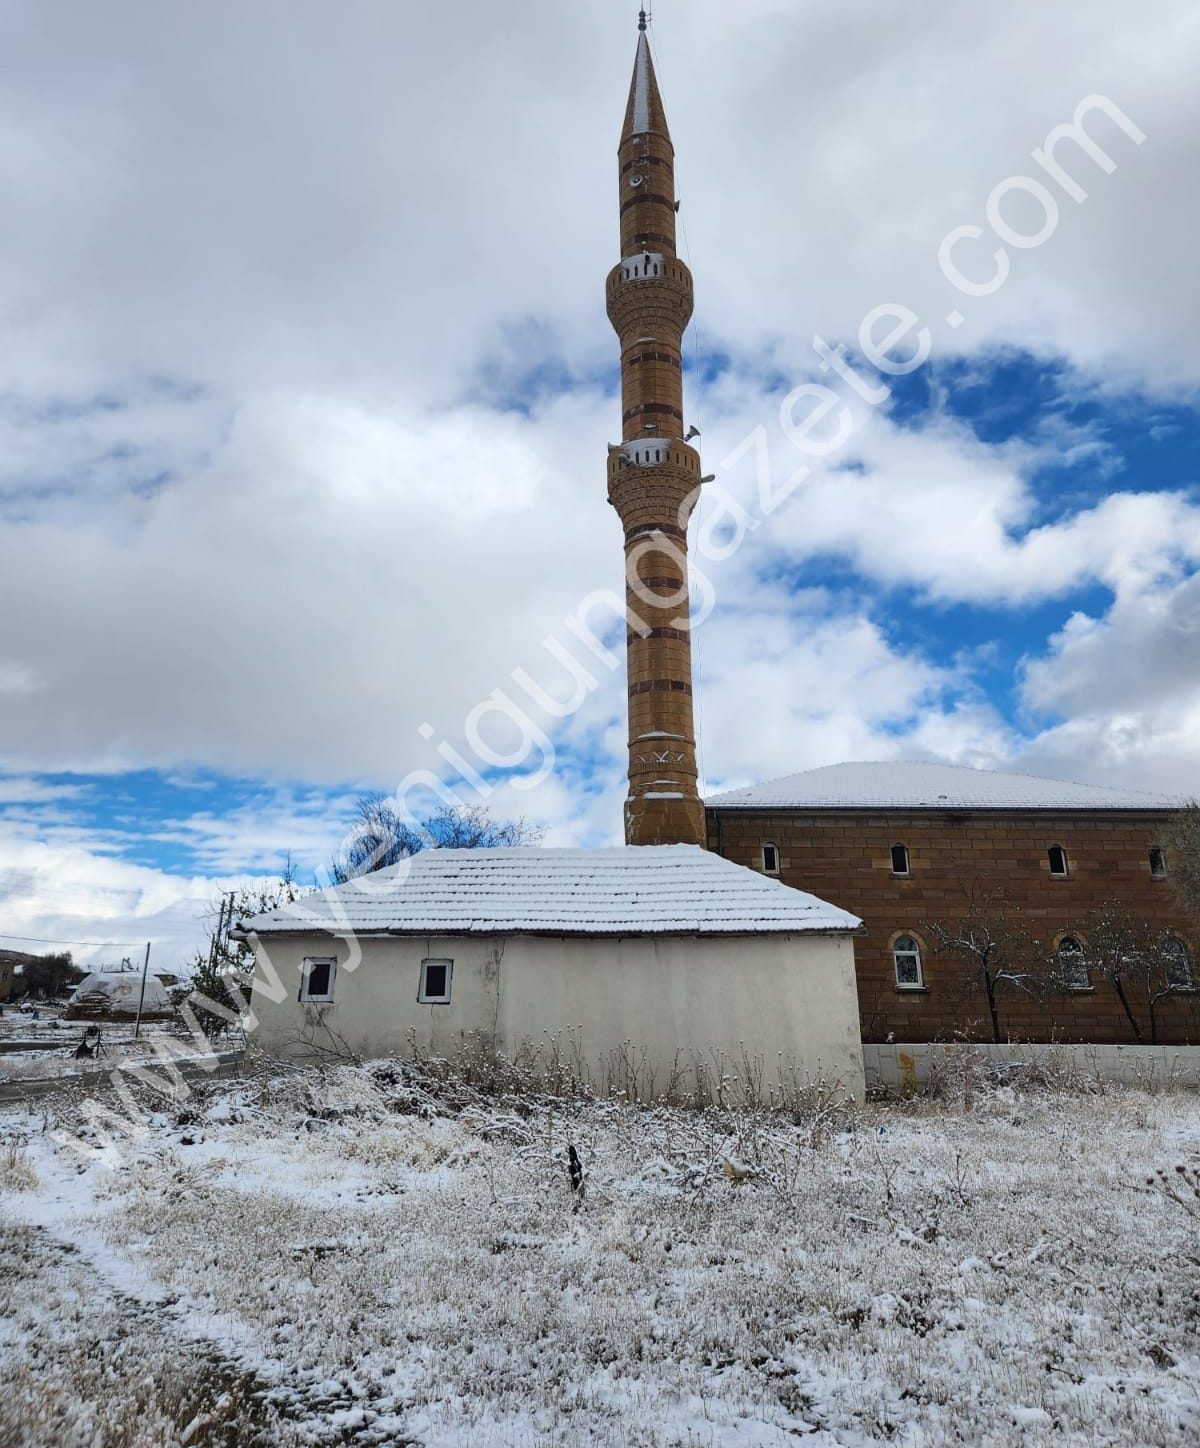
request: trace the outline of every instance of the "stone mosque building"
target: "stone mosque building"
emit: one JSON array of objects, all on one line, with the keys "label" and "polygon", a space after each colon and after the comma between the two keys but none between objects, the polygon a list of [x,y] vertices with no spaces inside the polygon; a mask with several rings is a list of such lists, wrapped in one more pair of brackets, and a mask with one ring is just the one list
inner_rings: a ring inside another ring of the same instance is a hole
[{"label": "stone mosque building", "polygon": [[933,764],[843,764],[702,800],[698,786],[687,577],[687,523],[705,479],[683,405],[682,338],[693,310],[693,277],[677,255],[674,151],[642,16],[618,152],[620,258],[606,279],[606,309],[620,342],[622,441],[608,448],[607,493],[623,528],[627,588],[628,790],[623,848],[435,850],[244,923],[258,956],[257,1041],[280,1054],[336,1047],[373,1057],[412,1049],[448,1053],[469,1040],[512,1055],[528,1044],[558,1051],[599,1085],[655,1094],[670,1085],[702,1089],[713,1073],[754,1071],[768,1091],[786,1081],[834,1077],[854,1095],[864,1090],[862,1042],[992,1039],[978,998],[965,989],[962,965],[935,952],[928,922],[953,920],[972,881],[994,881],[1060,954],[1070,986],[1051,998],[1005,998],[1003,1030],[1016,1039],[1116,1041],[1136,1039],[1112,992],[1089,974],[1083,924],[1089,908],[1118,897],[1170,940],[1169,988],[1158,1004],[1155,1033],[1162,1043],[1200,1040],[1191,968],[1195,945],[1172,903],[1163,833],[1174,799]]}]

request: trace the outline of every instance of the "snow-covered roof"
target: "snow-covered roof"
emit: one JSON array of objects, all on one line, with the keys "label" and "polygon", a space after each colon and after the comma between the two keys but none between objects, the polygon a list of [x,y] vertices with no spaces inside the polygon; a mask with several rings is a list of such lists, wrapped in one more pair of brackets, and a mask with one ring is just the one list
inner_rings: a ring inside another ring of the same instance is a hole
[{"label": "snow-covered roof", "polygon": [[137,1011],[140,999],[143,1016],[172,1013],[171,997],[163,983],[153,975],[147,975],[144,990],[140,972],[97,972],[88,975],[76,986],[70,998],[67,1010],[83,1013],[95,1011],[133,1017]]},{"label": "snow-covered roof", "polygon": [[743,934],[765,932],[848,932],[860,926],[857,916],[690,844],[586,849],[507,848],[426,850],[399,865],[308,896],[245,923],[244,929],[262,934],[311,931],[414,934],[533,933],[613,936],[639,934]]},{"label": "snow-covered roof", "polygon": [[1177,808],[1186,802],[1182,797],[935,763],[933,762],[847,762],[804,771],[760,784],[711,796],[706,802],[711,807],[781,808],[1030,809],[1069,809],[1158,810]]}]

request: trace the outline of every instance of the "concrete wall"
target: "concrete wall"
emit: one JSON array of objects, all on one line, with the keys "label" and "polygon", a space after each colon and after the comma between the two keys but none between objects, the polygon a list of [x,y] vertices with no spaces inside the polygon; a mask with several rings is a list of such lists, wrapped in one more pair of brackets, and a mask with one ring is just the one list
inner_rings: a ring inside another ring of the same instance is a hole
[{"label": "concrete wall", "polygon": [[934,1072],[952,1072],[963,1064],[964,1055],[989,1068],[1018,1072],[1025,1069],[1075,1070],[1097,1079],[1157,1089],[1170,1085],[1200,1088],[1200,1047],[1093,1044],[947,1044],[922,1042],[894,1044],[866,1044],[863,1049],[867,1089],[903,1093],[925,1086]]},{"label": "concrete wall", "polygon": [[[321,937],[271,937],[266,947],[284,999],[272,1004],[262,989],[255,991],[255,1041],[274,1053],[300,1055],[334,1048],[371,1058],[417,1050],[452,1055],[468,1036],[478,1036],[510,1057],[526,1044],[558,1035],[560,1055],[601,1090],[618,1084],[646,1095],[663,1092],[677,1063],[693,1067],[696,1059],[741,1076],[743,1051],[759,1063],[763,1089],[820,1075],[838,1080],[857,1097],[864,1089],[852,941],[845,936],[765,935],[750,937],[552,937],[359,938],[360,962],[351,967],[351,946]],[[332,955],[339,960],[333,1004],[303,1005],[297,1000],[302,959]],[[443,1006],[417,1002],[420,963],[425,956],[454,960],[451,1001]],[[259,983],[267,987],[271,977],[260,946]]]},{"label": "concrete wall", "polygon": [[[1181,913],[1169,880],[1151,876],[1149,846],[1161,843],[1169,815],[1150,811],[753,810],[708,808],[709,849],[761,872],[763,842],[779,846],[782,880],[861,916],[866,928],[855,947],[863,1041],[992,1040],[983,995],[966,987],[961,960],[934,951],[929,923],[954,921],[973,882],[979,876],[1023,910],[1034,933],[1046,941],[1068,932],[1086,940],[1088,910],[1115,898],[1157,930],[1170,930],[1188,946],[1195,978],[1200,982],[1200,931]],[[1001,996],[999,1010],[1002,1034],[1030,1041],[1134,1042],[1133,1032],[1113,990],[1099,979],[1091,992],[1055,992],[1037,999],[1012,988]],[[1160,1002],[1157,1040],[1172,1044],[1200,1044],[1200,994],[1180,994]],[[897,987],[890,945],[896,934],[911,933],[921,942],[925,989],[915,991]],[[1070,871],[1066,879],[1051,878],[1047,850],[1055,843],[1067,849]],[[891,874],[891,845],[908,846],[911,872],[906,878]],[[1145,1039],[1150,1039],[1149,1013],[1144,1000],[1134,1002]]]}]

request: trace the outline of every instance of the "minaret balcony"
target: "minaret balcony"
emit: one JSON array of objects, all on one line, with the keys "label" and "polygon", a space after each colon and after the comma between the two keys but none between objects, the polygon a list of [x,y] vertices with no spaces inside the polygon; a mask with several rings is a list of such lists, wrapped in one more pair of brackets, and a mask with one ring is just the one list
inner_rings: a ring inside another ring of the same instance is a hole
[{"label": "minaret balcony", "polygon": [[668,260],[664,253],[644,251],[622,259],[620,266],[622,281],[645,280],[667,275]]},{"label": "minaret balcony", "polygon": [[644,438],[633,439],[611,448],[608,457],[608,475],[610,483],[616,478],[629,474],[664,469],[682,474],[696,484],[701,478],[701,464],[699,454],[679,437],[647,434]]},{"label": "minaret balcony", "polygon": [[[664,524],[685,525],[699,495],[702,480],[699,456],[692,448],[678,440],[660,438],[628,443],[608,456],[608,498],[629,529],[634,526]],[[635,457],[625,456],[627,450],[636,450]]]},{"label": "minaret balcony", "polygon": [[694,303],[692,278],[689,269],[678,258],[664,253],[642,252],[626,258],[610,271],[606,284],[607,314],[618,335],[625,337],[633,327],[666,326],[682,333],[691,317]]},{"label": "minaret balcony", "polygon": [[614,447],[609,456],[609,473],[610,477],[628,467],[646,468],[663,465],[671,465],[694,474],[698,480],[700,473],[700,458],[696,450],[680,438],[649,434],[645,437],[630,440]]}]

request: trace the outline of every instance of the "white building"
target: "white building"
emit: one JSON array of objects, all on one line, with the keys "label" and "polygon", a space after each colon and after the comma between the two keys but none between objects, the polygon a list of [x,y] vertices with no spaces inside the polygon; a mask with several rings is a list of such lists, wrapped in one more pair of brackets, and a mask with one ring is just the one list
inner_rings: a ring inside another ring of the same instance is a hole
[{"label": "white building", "polygon": [[528,1046],[552,1052],[599,1088],[633,1084],[641,1095],[662,1092],[673,1079],[690,1089],[699,1070],[744,1078],[748,1061],[765,1089],[825,1076],[861,1097],[863,1074],[852,937],[861,923],[850,913],[693,846],[673,845],[590,849],[427,850],[402,864],[300,900],[241,927],[258,953],[255,1039],[273,1053],[303,1055],[334,1049],[370,1058],[417,1051],[447,1055],[480,1045],[512,1057]]}]

